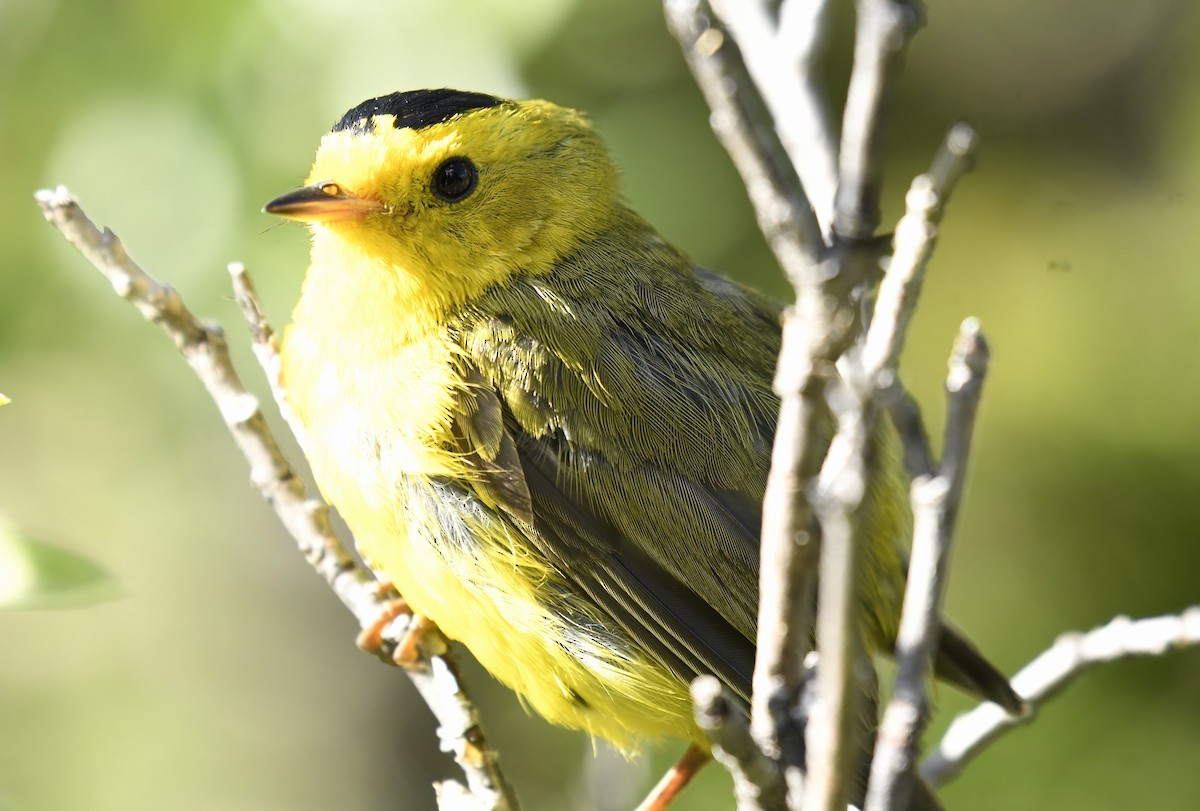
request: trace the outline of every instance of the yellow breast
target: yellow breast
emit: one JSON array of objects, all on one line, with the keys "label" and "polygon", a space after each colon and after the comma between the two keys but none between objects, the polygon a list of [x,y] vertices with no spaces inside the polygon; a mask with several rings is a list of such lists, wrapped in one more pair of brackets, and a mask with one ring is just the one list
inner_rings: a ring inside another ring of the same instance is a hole
[{"label": "yellow breast", "polygon": [[454,403],[465,391],[465,383],[455,371],[455,349],[446,337],[431,337],[372,353],[330,351],[329,343],[345,339],[323,334],[319,326],[299,321],[288,329],[284,347],[284,377],[292,407],[306,432],[305,449],[320,489],[345,518],[365,559],[394,584],[417,612],[433,620],[449,637],[463,642],[482,665],[549,721],[604,737],[631,751],[641,738],[696,737],[685,686],[595,611],[590,602],[572,594],[559,573],[549,566],[520,528],[475,497],[466,470],[451,448]]}]

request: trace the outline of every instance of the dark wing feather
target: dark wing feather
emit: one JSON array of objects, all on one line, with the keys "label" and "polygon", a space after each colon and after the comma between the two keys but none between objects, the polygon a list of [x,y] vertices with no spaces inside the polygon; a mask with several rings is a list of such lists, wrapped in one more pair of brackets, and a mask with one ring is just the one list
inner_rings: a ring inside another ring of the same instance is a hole
[{"label": "dark wing feather", "polygon": [[[601,259],[584,255],[557,268],[551,281],[518,276],[474,304],[456,326],[475,401],[465,406],[463,436],[484,439],[493,450],[480,454],[478,488],[485,499],[522,519],[526,491],[533,518],[529,539],[566,579],[684,682],[704,673],[716,674],[734,693],[748,700],[754,655],[760,505],[777,405],[769,384],[779,341],[776,311],[766,300],[711,273],[697,274],[657,238],[635,242],[643,256],[620,255],[631,244],[626,237]],[[504,410],[505,440],[493,438],[496,409]],[[523,486],[514,486],[517,470],[504,450],[512,441]],[[482,389],[498,398],[494,404],[480,402]],[[620,263],[637,264],[636,272],[621,273]]]},{"label": "dark wing feather", "polygon": [[582,590],[636,640],[686,683],[701,674],[715,674],[737,695],[748,701],[754,657],[754,643],[730,624],[702,598],[622,537],[609,523],[566,496],[560,486],[559,454],[548,441],[536,439],[517,428],[516,442],[534,507],[536,538],[544,545],[543,551],[559,560],[570,581]]},{"label": "dark wing feather", "polygon": [[[780,341],[777,304],[710,271],[694,268],[630,214],[630,223],[561,262],[549,278],[516,276],[470,305],[451,326],[461,344],[469,381],[478,389],[463,431],[468,452],[477,459],[482,495],[529,528],[530,539],[559,570],[637,642],[683,679],[713,672],[741,697],[748,696],[756,626],[759,514],[779,403],[770,388]],[[873,574],[881,589],[895,588],[894,600],[879,598],[864,610],[872,643],[886,651],[895,632],[903,567],[890,539],[904,531],[903,490],[886,481],[878,487],[874,534],[881,539]],[[1004,678],[956,633],[946,633],[939,652],[936,672],[1010,708],[1018,702]],[[499,414],[505,430],[496,435]]]},{"label": "dark wing feather", "polygon": [[460,451],[478,476],[481,491],[488,497],[487,501],[518,520],[525,526],[533,526],[534,518],[530,494],[522,471],[517,449],[505,426],[504,410],[496,393],[475,368],[468,368],[465,374],[469,395],[459,402],[459,409],[455,416],[455,426]]}]

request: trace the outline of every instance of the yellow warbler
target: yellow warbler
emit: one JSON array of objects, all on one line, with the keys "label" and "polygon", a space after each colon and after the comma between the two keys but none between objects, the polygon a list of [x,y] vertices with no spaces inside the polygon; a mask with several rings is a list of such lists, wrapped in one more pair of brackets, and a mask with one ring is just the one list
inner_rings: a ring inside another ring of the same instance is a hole
[{"label": "yellow warbler", "polygon": [[[283,375],[292,409],[307,433],[306,450],[320,488],[344,516],[368,562],[393,582],[413,608],[465,645],[490,672],[551,722],[591,732],[629,751],[643,738],[672,736],[704,745],[692,719],[687,684],[697,674],[714,674],[739,697],[748,700],[755,639],[760,511],[778,405],[770,386],[780,341],[779,304],[689,261],[621,200],[616,166],[582,115],[544,101],[514,101],[454,90],[418,90],[371,99],[349,110],[324,137],[305,186],[271,201],[264,210],[311,225],[311,264],[283,346]],[[866,511],[870,540],[863,593],[863,635],[874,651],[891,651],[897,627],[909,520],[899,467],[893,463],[872,478]],[[1021,703],[1006,681],[965,639],[947,627],[936,662],[938,674],[1014,711]]]}]

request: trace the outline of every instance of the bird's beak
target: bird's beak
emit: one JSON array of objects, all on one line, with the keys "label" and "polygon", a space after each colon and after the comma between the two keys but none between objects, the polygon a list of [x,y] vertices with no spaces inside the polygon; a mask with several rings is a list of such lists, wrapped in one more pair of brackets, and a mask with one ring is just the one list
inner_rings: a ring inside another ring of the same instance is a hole
[{"label": "bird's beak", "polygon": [[384,210],[384,204],[376,200],[358,196],[347,191],[338,184],[330,181],[325,181],[290,191],[268,202],[263,208],[264,212],[295,220],[311,222],[331,222],[361,220],[370,214]]}]

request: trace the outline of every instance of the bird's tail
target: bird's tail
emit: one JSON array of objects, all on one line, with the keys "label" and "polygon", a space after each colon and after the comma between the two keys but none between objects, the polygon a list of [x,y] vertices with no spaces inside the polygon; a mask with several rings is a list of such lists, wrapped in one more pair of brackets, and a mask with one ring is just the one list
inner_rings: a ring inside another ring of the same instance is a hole
[{"label": "bird's tail", "polygon": [[934,670],[937,677],[964,689],[980,698],[996,703],[1015,716],[1024,716],[1028,711],[1028,705],[1013,689],[1008,680],[970,641],[953,627],[943,626],[934,662]]}]

